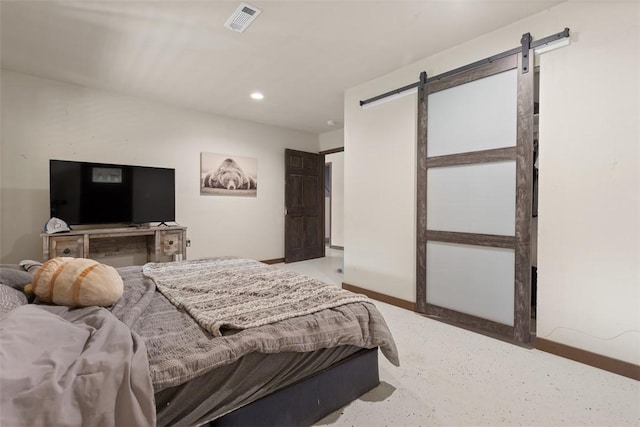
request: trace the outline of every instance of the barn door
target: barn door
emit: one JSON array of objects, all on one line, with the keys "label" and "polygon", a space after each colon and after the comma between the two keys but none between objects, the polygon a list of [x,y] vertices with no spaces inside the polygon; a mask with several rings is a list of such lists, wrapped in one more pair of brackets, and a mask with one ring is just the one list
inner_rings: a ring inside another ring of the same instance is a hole
[{"label": "barn door", "polygon": [[285,149],[285,262],[292,262],[321,257],[325,256],[324,237],[324,155]]},{"label": "barn door", "polygon": [[[522,65],[522,52],[439,78],[421,77],[418,100],[418,165],[417,310],[428,315],[518,342],[529,342],[530,304],[530,269],[529,252],[531,204],[531,165],[533,130],[533,69]],[[534,58],[531,49],[527,57]]]}]

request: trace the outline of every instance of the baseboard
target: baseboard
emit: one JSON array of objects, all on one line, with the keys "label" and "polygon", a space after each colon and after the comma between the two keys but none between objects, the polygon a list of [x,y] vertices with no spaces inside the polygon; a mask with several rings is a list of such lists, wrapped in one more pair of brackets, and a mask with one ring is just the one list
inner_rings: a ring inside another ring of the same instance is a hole
[{"label": "baseboard", "polygon": [[640,381],[640,366],[627,362],[594,353],[581,349],[552,341],[542,338],[536,338],[535,343],[536,349],[569,359],[633,379]]},{"label": "baseboard", "polygon": [[259,262],[261,262],[267,264],[272,264],[283,263],[285,262],[285,258],[277,258],[275,259],[263,260]]},{"label": "baseboard", "polygon": [[342,246],[332,245],[328,246],[333,249],[344,250],[344,247]]},{"label": "baseboard", "polygon": [[[640,365],[637,365],[570,346],[552,341],[542,338],[535,338],[535,348],[546,352],[591,366],[636,380],[640,381]],[[412,302],[387,295],[353,285],[343,282],[341,287],[352,292],[363,294],[373,299],[415,312],[416,310],[416,304]]]},{"label": "baseboard", "polygon": [[416,304],[412,302],[366,289],[353,285],[343,282],[342,284],[342,288],[350,291],[356,293],[364,294],[370,298],[396,306],[405,309],[412,311],[416,311]]}]

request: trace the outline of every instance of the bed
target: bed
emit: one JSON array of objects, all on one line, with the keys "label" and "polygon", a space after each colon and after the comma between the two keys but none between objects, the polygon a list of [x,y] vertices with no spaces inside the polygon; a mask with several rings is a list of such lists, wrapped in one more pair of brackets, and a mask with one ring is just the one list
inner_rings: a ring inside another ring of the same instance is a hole
[{"label": "bed", "polygon": [[[146,377],[153,390],[151,398],[155,413],[152,423],[159,425],[309,425],[378,385],[378,348],[394,365],[399,363],[393,338],[384,320],[373,304],[363,296],[341,293],[339,298],[321,296],[312,311],[303,305],[293,305],[293,317],[276,309],[263,308],[257,315],[237,314],[235,310],[247,293],[221,292],[224,303],[214,302],[214,311],[221,306],[232,314],[226,324],[212,318],[199,296],[222,284],[252,282],[247,291],[267,301],[274,295],[254,289],[277,289],[284,284],[286,299],[298,291],[286,284],[304,284],[307,293],[321,286],[320,282],[295,273],[249,260],[234,258],[215,259],[128,267],[117,269],[124,282],[124,294],[115,304],[107,309],[93,307],[76,309],[29,304],[33,309],[48,310],[62,318],[77,318],[82,310],[99,310],[114,319],[130,333],[132,354],[123,359],[133,361],[142,348],[147,360]],[[195,299],[195,309],[167,288],[166,278],[170,276]],[[16,335],[14,331],[6,331],[7,319],[15,317],[16,307],[6,310],[2,316],[3,337]],[[251,327],[240,329],[230,325],[244,322]],[[3,398],[2,405],[12,405],[11,401]],[[17,317],[12,325],[21,325],[21,319]],[[3,376],[9,367],[2,365]],[[140,404],[141,398],[130,398]],[[0,306],[6,305],[0,297]]]}]

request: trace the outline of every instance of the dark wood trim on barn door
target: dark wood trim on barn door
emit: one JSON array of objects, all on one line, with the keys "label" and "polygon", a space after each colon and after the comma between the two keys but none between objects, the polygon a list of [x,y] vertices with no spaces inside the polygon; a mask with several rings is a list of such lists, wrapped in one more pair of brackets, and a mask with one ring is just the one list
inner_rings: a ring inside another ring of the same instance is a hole
[{"label": "dark wood trim on barn door", "polygon": [[425,159],[427,168],[436,167],[444,167],[461,165],[487,163],[510,160],[515,160],[517,153],[516,146],[496,149],[476,151],[476,152],[459,153],[448,155],[436,156]]},{"label": "dark wood trim on barn door", "polygon": [[467,329],[482,333],[492,336],[496,335],[500,337],[509,337],[513,335],[514,328],[503,324],[475,316],[427,303],[425,303],[428,313],[419,313],[435,320],[441,320],[454,325],[462,325]]},{"label": "dark wood trim on barn door", "polygon": [[416,229],[416,311],[423,313],[427,313],[426,300],[426,265],[427,199],[427,129],[428,105],[426,101],[427,93],[426,86],[427,76],[426,72],[421,72],[418,89],[417,122],[417,165],[416,206],[417,210]]},{"label": "dark wood trim on barn door", "polygon": [[515,237],[511,236],[492,235],[488,234],[469,233],[426,230],[426,240],[433,241],[481,246],[502,248],[515,249],[516,245]]},{"label": "dark wood trim on barn door", "polygon": [[476,68],[445,77],[439,80],[430,80],[426,87],[427,91],[427,95],[487,77],[496,74],[514,69],[518,67],[518,60],[515,54],[492,62],[483,64]]},{"label": "dark wood trim on barn door", "polygon": [[[515,259],[514,328],[514,341],[521,343],[527,343],[531,341],[531,241],[531,227],[533,192],[532,185],[533,181],[534,95],[534,72],[533,67],[529,67],[528,72],[524,72],[522,52],[518,56],[517,105],[517,144],[516,167],[516,203],[515,238],[516,242]],[[529,49],[528,56],[533,62],[534,54],[533,49]]]},{"label": "dark wood trim on barn door", "polygon": [[[422,72],[418,86],[417,189],[416,307],[419,312],[435,319],[481,331],[489,335],[497,335],[517,343],[525,344],[530,342],[530,267],[529,263],[531,199],[531,164],[533,133],[533,72],[523,73],[520,65],[522,53],[517,53],[457,74],[449,75],[441,80],[427,82],[426,74]],[[428,95],[440,91],[506,71],[512,70],[518,67],[517,89],[518,93],[516,146],[488,150],[431,157],[427,158],[428,130]],[[486,319],[427,303],[427,241],[435,241],[513,249],[515,253],[514,302],[514,327]],[[427,229],[427,169],[434,167],[443,167],[504,161],[516,162],[516,228],[514,237],[472,233],[453,232]],[[533,51],[529,50],[529,57],[533,59]]]}]

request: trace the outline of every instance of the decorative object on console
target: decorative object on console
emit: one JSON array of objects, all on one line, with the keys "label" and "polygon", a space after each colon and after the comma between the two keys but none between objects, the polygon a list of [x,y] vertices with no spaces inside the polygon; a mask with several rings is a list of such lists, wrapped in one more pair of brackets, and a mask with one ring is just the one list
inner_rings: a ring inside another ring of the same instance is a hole
[{"label": "decorative object on console", "polygon": [[253,158],[210,153],[201,153],[201,167],[200,190],[200,194],[238,195],[255,197],[257,194],[257,159]]},{"label": "decorative object on console", "polygon": [[30,291],[36,294],[39,299],[46,302],[73,307],[100,306],[110,306],[123,295],[123,281],[115,268],[90,259],[66,257],[58,257],[49,260],[42,265],[35,274]]},{"label": "decorative object on console", "polygon": [[52,234],[70,231],[70,228],[66,222],[60,219],[55,217],[51,217],[45,225],[44,229],[47,234]]}]

